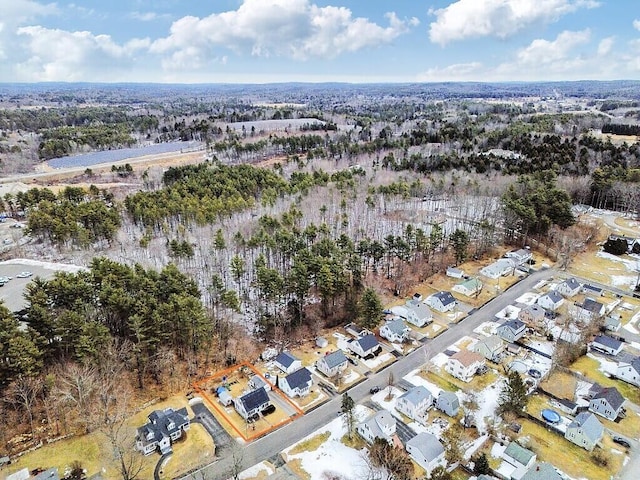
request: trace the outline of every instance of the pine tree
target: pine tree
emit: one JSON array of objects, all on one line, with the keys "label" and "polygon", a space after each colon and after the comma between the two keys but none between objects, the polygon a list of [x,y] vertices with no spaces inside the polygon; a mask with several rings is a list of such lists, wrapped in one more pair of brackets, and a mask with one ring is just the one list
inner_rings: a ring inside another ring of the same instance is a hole
[{"label": "pine tree", "polygon": [[360,302],[360,322],[362,326],[371,329],[375,328],[380,322],[382,318],[383,306],[376,292],[371,288],[366,288],[363,293]]},{"label": "pine tree", "polygon": [[508,374],[507,380],[501,392],[499,400],[499,409],[501,413],[513,413],[519,416],[522,414],[528,402],[527,392],[527,388],[518,372],[514,371],[510,371]]},{"label": "pine tree", "polygon": [[354,413],[355,403],[353,399],[346,392],[342,397],[341,411],[344,416],[344,420],[347,428],[347,435],[350,440],[355,427],[355,417]]},{"label": "pine tree", "polygon": [[474,460],[474,466],[473,470],[474,474],[478,475],[485,474],[490,474],[491,471],[487,457],[485,453],[481,453],[481,454],[477,456]]}]

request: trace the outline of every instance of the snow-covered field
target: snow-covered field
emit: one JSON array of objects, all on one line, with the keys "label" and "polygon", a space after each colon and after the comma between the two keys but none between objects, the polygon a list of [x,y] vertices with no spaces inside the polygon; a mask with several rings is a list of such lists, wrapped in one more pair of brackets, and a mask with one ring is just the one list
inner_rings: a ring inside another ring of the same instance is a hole
[{"label": "snow-covered field", "polygon": [[383,354],[378,356],[372,359],[367,360],[363,359],[361,360],[363,364],[365,364],[369,369],[373,369],[378,366],[392,359],[393,357],[391,353],[385,353]]},{"label": "snow-covered field", "polygon": [[500,324],[496,322],[488,321],[481,324],[473,330],[475,334],[476,333],[485,336],[489,336],[493,335],[497,333],[497,328]]},{"label": "snow-covered field", "polygon": [[[538,294],[531,292],[527,292],[522,295],[516,299],[516,303],[518,303],[526,305],[533,305],[537,300],[540,296],[540,294]],[[534,287],[535,288],[538,286]]]},{"label": "snow-covered field", "polygon": [[628,271],[635,272],[638,270],[639,265],[639,261],[635,259],[630,259],[623,256],[618,256],[602,251],[600,251],[596,253],[596,257],[597,256],[613,262],[618,262],[623,263]]}]

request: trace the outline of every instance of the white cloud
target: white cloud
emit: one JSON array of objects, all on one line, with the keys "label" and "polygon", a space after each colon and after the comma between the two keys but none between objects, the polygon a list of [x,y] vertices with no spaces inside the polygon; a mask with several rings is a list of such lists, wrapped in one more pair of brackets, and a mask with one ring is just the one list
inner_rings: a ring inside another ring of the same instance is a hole
[{"label": "white cloud", "polygon": [[528,46],[517,53],[517,63],[522,66],[542,66],[557,62],[559,60],[565,60],[575,47],[589,42],[590,38],[590,32],[588,29],[581,31],[564,31],[559,34],[555,40],[551,41],[543,39],[536,39]]},{"label": "white cloud", "polygon": [[31,0],[11,0],[2,2],[2,16],[4,21],[9,24],[22,24],[35,18],[43,16],[54,15],[61,12],[55,3],[44,4]]},{"label": "white cloud", "polygon": [[598,56],[605,56],[609,54],[612,50],[613,46],[615,42],[615,37],[608,37],[601,40],[598,45],[598,49],[597,52]]},{"label": "white cloud", "polygon": [[635,19],[632,24],[635,29],[640,31],[640,20],[636,19]]},{"label": "white cloud", "polygon": [[479,78],[481,73],[484,68],[483,64],[479,62],[471,62],[469,63],[454,64],[442,68],[436,67],[430,69],[418,75],[417,80],[425,82],[456,81],[463,81],[468,80],[471,78]]},{"label": "white cloud", "polygon": [[168,19],[172,17],[167,14],[160,14],[151,11],[147,12],[140,12],[136,11],[129,13],[129,17],[133,19],[138,20],[145,22],[149,22],[160,19]]},{"label": "white cloud", "polygon": [[216,13],[204,18],[186,16],[174,22],[171,27],[169,36],[156,40],[152,46],[152,52],[166,55],[165,67],[169,68],[174,59],[178,67],[186,57],[193,58],[196,64],[206,63],[210,57],[219,58],[210,52],[217,47],[228,48],[238,53],[248,53],[254,56],[284,56],[299,60],[305,60],[313,57],[332,58],[346,52],[353,52],[369,47],[373,47],[390,42],[419,23],[417,19],[400,20],[395,13],[387,13],[388,26],[383,27],[365,18],[354,18],[349,8],[330,6],[320,7],[307,0],[244,0],[237,10]]},{"label": "white cloud", "polygon": [[71,32],[57,29],[50,29],[40,26],[28,26],[19,28],[17,34],[26,38],[27,60],[16,66],[17,73],[20,78],[32,81],[77,81],[95,79],[94,75],[96,71],[105,76],[104,80],[118,80],[117,74],[132,62],[135,53],[150,46],[149,39],[133,39],[126,43],[121,45],[113,41],[109,35],[94,35],[90,32],[82,31]]},{"label": "white cloud", "polygon": [[582,8],[594,8],[600,4],[592,0],[458,0],[445,8],[429,11],[436,16],[436,21],[431,23],[429,32],[430,40],[441,45],[445,45],[450,42],[467,38],[488,37],[506,38],[532,25],[540,23],[548,23],[556,21],[562,16]]}]

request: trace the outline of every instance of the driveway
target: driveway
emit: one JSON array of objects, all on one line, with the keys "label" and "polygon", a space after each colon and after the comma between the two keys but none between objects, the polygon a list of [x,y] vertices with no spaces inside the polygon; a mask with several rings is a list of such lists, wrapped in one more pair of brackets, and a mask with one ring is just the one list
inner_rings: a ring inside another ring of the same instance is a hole
[{"label": "driveway", "polygon": [[210,410],[205,405],[202,401],[198,402],[194,402],[191,404],[191,408],[195,416],[193,422],[201,424],[206,430],[212,438],[214,442],[216,456],[220,456],[222,454],[232,445],[233,439],[220,424]]}]

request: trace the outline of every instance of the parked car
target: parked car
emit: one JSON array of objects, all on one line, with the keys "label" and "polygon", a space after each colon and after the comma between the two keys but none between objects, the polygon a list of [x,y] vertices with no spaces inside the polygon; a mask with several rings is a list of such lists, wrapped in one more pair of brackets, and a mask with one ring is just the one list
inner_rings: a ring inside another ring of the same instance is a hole
[{"label": "parked car", "polygon": [[275,412],[276,408],[273,404],[269,404],[264,410],[263,408],[262,412],[261,412],[263,416],[266,416]]},{"label": "parked car", "polygon": [[349,356],[347,356],[347,359],[352,365],[357,366],[358,363],[357,362],[353,357]]},{"label": "parked car", "polygon": [[253,423],[259,419],[259,415],[260,414],[256,413],[247,418],[247,423]]},{"label": "parked car", "polygon": [[32,272],[27,271],[23,271],[16,275],[17,278],[27,278],[32,276],[33,275]]},{"label": "parked car", "polygon": [[374,394],[379,392],[382,389],[378,386],[375,386],[370,389],[370,394]]},{"label": "parked car", "polygon": [[622,437],[618,436],[613,436],[612,438],[613,442],[614,442],[626,448],[631,448],[631,445],[629,441]]}]

